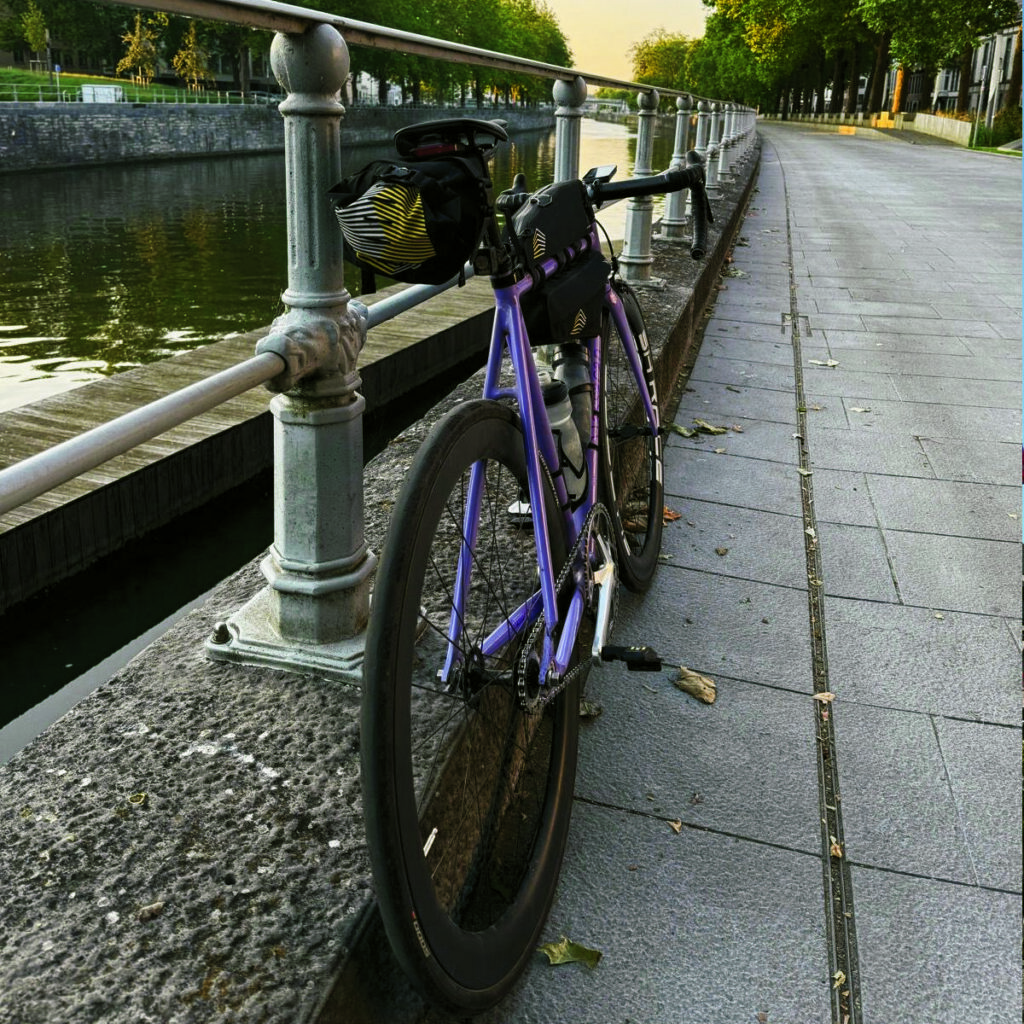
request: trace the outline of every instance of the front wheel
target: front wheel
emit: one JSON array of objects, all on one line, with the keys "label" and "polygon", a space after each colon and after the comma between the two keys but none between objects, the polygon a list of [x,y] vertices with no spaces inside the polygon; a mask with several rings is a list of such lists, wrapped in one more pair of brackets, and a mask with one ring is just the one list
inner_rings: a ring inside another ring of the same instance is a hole
[{"label": "front wheel", "polygon": [[[657,400],[652,357],[640,307],[633,292],[623,282],[615,284],[636,342],[640,373],[636,374],[613,319],[606,310],[602,324],[602,377],[599,437],[603,487],[616,545],[618,569],[624,584],[635,593],[645,591],[652,581],[661,547],[664,518],[663,449],[657,421]],[[648,419],[641,395],[649,394],[656,417]]]},{"label": "front wheel", "polygon": [[[578,723],[578,683],[568,686],[540,711],[526,711],[521,693],[523,669],[536,635],[537,558],[529,506],[522,431],[514,412],[496,402],[474,401],[458,407],[433,429],[404,483],[378,573],[367,640],[362,717],[362,772],[367,835],[376,891],[387,935],[404,970],[429,1000],[454,1013],[479,1012],[496,1003],[509,989],[533,953],[554,894],[567,835],[576,766]],[[566,545],[554,494],[547,494],[555,566],[565,561]]]}]

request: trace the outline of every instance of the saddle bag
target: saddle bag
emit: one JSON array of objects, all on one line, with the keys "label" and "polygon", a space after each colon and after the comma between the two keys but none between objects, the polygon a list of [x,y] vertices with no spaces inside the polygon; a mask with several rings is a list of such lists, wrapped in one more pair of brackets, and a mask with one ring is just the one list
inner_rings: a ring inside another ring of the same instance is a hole
[{"label": "saddle bag", "polygon": [[600,330],[602,305],[610,269],[609,264],[599,252],[591,251],[547,279],[539,288],[535,288],[523,295],[521,306],[532,346],[555,344],[586,339],[597,335]]},{"label": "saddle bag", "polygon": [[328,191],[345,241],[344,257],[364,271],[364,292],[367,277],[377,273],[402,283],[443,284],[462,272],[465,262],[472,257],[482,234],[486,212],[486,187],[488,180],[485,163],[476,155],[453,155],[403,164],[375,160]]}]

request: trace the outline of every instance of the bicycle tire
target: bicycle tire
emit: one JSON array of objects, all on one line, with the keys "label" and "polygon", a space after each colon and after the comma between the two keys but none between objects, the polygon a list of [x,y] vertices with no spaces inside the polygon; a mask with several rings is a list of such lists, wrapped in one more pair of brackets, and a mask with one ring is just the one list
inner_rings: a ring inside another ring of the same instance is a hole
[{"label": "bicycle tire", "polygon": [[[365,659],[361,746],[364,811],[374,884],[384,926],[399,963],[427,1000],[455,1014],[477,1013],[493,1005],[505,995],[533,955],[555,891],[569,826],[577,756],[579,684],[573,681],[540,711],[523,711],[512,671],[526,645],[526,628],[490,660],[479,657],[479,639],[537,588],[537,558],[532,526],[516,522],[508,507],[527,493],[523,436],[516,414],[500,403],[478,400],[459,406],[438,423],[425,441],[403,486],[378,571]],[[434,672],[444,661],[454,585],[454,565],[464,529],[462,518],[470,466],[485,459],[487,468],[465,623],[475,648],[468,651],[471,667],[461,691],[442,691]],[[547,505],[555,567],[561,567],[567,552],[563,522],[552,491]]]},{"label": "bicycle tire", "polygon": [[599,425],[600,459],[603,490],[614,536],[619,574],[624,585],[633,592],[643,592],[651,585],[661,547],[664,517],[663,447],[656,423],[647,423],[641,398],[641,387],[648,392],[656,413],[658,408],[652,355],[640,306],[633,291],[624,282],[616,281],[613,286],[621,298],[631,330],[635,336],[642,374],[638,379],[628,358],[614,321],[606,309],[602,319],[602,378]]}]

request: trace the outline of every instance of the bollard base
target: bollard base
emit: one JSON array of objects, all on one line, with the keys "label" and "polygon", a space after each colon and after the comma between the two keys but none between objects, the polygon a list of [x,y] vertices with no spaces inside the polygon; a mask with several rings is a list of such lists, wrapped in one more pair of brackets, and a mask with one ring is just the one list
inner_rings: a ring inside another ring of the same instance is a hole
[{"label": "bollard base", "polygon": [[274,627],[273,600],[272,588],[266,587],[225,622],[218,624],[213,635],[205,643],[206,656],[212,660],[267,667],[286,671],[321,675],[338,681],[361,683],[366,633],[328,643],[301,642],[282,637]]}]

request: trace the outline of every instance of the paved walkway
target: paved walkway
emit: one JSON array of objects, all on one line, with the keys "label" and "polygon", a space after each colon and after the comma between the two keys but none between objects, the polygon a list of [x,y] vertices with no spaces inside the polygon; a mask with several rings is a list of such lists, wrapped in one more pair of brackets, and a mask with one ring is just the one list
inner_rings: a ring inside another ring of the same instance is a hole
[{"label": "paved walkway", "polygon": [[665,559],[650,595],[621,604],[617,637],[656,645],[665,658],[715,678],[719,698],[705,707],[661,677],[603,670],[589,687],[604,714],[585,725],[570,848],[546,937],[565,935],[604,952],[599,967],[550,967],[540,955],[511,997],[482,1021],[521,1024],[743,1024],[1009,1024],[1021,1016],[1020,683],[1020,493],[1017,484],[1021,399],[1020,163],[998,156],[767,126],[760,183],[676,422],[685,426],[697,416],[729,430],[721,436],[673,437],[666,458],[668,502],[682,517],[666,528]]}]

